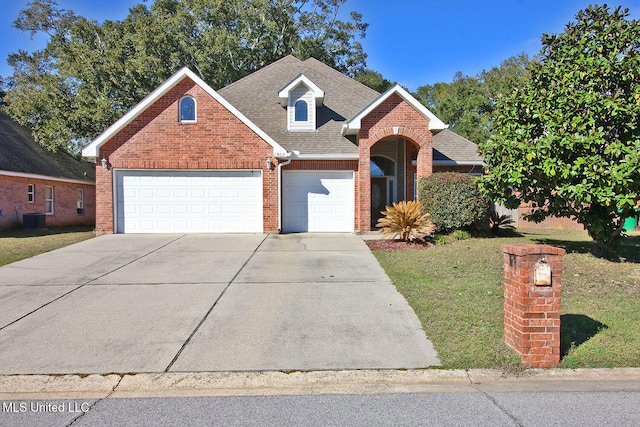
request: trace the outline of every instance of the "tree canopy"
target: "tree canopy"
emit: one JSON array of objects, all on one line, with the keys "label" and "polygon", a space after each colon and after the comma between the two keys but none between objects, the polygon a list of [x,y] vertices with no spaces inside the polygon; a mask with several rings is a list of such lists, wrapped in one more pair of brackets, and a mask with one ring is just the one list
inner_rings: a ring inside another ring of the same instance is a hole
[{"label": "tree canopy", "polygon": [[394,83],[384,78],[382,74],[371,69],[367,69],[359,73],[354,76],[354,79],[359,82],[381,93],[383,93],[394,85]]},{"label": "tree canopy", "polygon": [[419,87],[416,94],[417,98],[438,117],[446,123],[457,133],[476,143],[486,141],[491,135],[492,116],[498,97],[511,91],[525,81],[528,75],[527,66],[530,61],[526,54],[521,54],[503,61],[500,65],[481,72],[475,76],[468,76],[459,71],[455,74],[451,83],[439,83]]},{"label": "tree canopy", "polygon": [[59,8],[54,0],[33,0],[19,15],[13,26],[31,34],[44,33],[49,37],[46,48],[35,52],[20,51],[10,55],[9,62],[14,71],[7,81],[6,108],[10,115],[21,124],[30,126],[37,141],[52,149],[64,148],[75,153],[181,67],[187,66],[214,88],[219,88],[289,54],[293,54],[302,59],[314,57],[352,77],[365,70],[366,58],[360,40],[365,37],[367,27],[359,13],[352,12],[348,21],[338,20],[338,12],[347,0],[156,0],[148,6],[140,4],[132,8],[125,20],[96,22]]},{"label": "tree canopy", "polygon": [[575,22],[569,23],[562,34],[544,34],[539,60],[530,64],[530,80],[498,102],[494,126],[495,133],[489,141],[480,142],[480,149],[487,165],[487,174],[479,183],[489,197],[512,208],[523,202],[531,205],[530,220],[541,221],[549,216],[572,217],[584,226],[594,241],[594,254],[603,256],[620,235],[625,217],[632,216],[640,198],[640,22],[629,19],[628,10],[619,7],[612,11],[606,6],[595,5],[577,13]]}]

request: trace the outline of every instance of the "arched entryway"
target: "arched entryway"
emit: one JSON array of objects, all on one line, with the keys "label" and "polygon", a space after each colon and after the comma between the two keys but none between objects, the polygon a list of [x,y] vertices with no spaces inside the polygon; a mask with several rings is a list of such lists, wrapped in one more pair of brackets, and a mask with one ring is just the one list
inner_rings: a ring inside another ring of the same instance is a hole
[{"label": "arched entryway", "polygon": [[377,155],[371,157],[370,163],[371,185],[371,215],[372,227],[374,227],[378,220],[382,217],[382,212],[386,206],[396,201],[397,190],[396,187],[397,180],[396,175],[396,161],[386,156]]},{"label": "arched entryway", "polygon": [[[359,155],[356,192],[356,231],[370,231],[374,221],[372,214],[372,187],[371,158],[377,156],[389,157],[395,161],[395,179],[393,188],[395,192],[392,198],[387,197],[387,201],[414,200],[414,183],[417,178],[429,176],[432,172],[432,133],[431,121],[435,122],[438,129],[444,128],[444,124],[427,110],[409,94],[398,87],[393,91],[388,93],[348,124],[347,130],[357,131],[357,140]],[[387,154],[387,149],[391,149],[391,154]]]},{"label": "arched entryway", "polygon": [[[416,200],[415,187],[420,162],[419,157],[430,166],[431,156],[427,155],[425,160],[424,154],[431,151],[430,143],[425,147],[419,146],[418,143],[404,135],[386,135],[376,141],[368,150],[368,154],[366,175],[362,175],[363,181],[366,176],[366,185],[361,181],[361,189],[366,191],[366,205],[364,206],[367,223],[367,230],[376,229],[376,225],[386,207],[395,202]],[[365,170],[361,162],[361,172]]]}]

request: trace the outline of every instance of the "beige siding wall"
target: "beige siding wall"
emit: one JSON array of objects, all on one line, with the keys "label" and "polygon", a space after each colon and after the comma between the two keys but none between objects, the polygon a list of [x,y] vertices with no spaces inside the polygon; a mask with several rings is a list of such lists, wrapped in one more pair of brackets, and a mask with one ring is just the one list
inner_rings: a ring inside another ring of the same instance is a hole
[{"label": "beige siding wall", "polygon": [[[289,130],[295,131],[298,130],[315,130],[316,124],[316,115],[315,100],[313,96],[313,92],[304,85],[300,84],[290,92],[288,111]],[[308,122],[295,122],[295,103],[299,100],[303,100],[307,102],[308,110]]]}]

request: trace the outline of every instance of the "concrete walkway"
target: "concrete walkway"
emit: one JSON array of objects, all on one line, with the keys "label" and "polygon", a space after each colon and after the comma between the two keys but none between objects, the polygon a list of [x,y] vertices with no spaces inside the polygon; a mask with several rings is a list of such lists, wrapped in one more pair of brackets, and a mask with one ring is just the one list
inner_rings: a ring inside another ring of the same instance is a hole
[{"label": "concrete walkway", "polygon": [[421,368],[440,364],[437,355],[414,313],[390,281],[360,237],[346,234],[333,234],[257,235],[106,235],[0,268],[0,374],[83,374],[227,371],[382,369]]}]

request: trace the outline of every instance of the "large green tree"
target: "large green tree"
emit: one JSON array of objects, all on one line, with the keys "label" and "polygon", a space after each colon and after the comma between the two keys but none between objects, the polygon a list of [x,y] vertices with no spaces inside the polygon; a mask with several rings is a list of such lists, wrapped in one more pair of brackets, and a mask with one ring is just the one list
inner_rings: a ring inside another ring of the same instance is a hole
[{"label": "large green tree", "polygon": [[595,5],[577,13],[575,22],[568,23],[563,33],[543,35],[540,59],[529,66],[531,75],[527,83],[499,101],[494,127],[495,133],[492,140],[479,144],[487,166],[487,174],[479,183],[492,200],[514,207],[523,202],[532,204],[530,220],[541,221],[550,216],[574,218],[586,228],[594,242],[594,255],[603,256],[620,236],[624,218],[633,215],[640,198],[640,22],[629,19],[628,10],[619,7],[612,11],[606,6]]},{"label": "large green tree", "polygon": [[9,56],[9,62],[14,71],[7,81],[7,111],[21,124],[30,126],[37,141],[52,149],[63,148],[75,152],[121,116],[180,67],[187,66],[215,88],[220,88],[288,54],[293,54],[303,59],[315,57],[349,75],[354,75],[364,70],[366,56],[359,41],[365,34],[367,26],[355,11],[347,21],[338,19],[338,12],[347,0],[156,0],[149,5],[141,4],[132,8],[125,20],[96,22],[59,8],[54,0],[33,0],[19,15],[14,24],[16,28],[35,34],[44,33],[49,37],[45,49],[34,52],[20,51]]},{"label": "large green tree", "polygon": [[459,71],[455,74],[451,83],[442,82],[431,85],[420,86],[415,96],[437,116],[450,126],[456,132],[474,142],[479,143],[487,140],[491,134],[492,115],[499,96],[510,92],[526,80],[528,73],[526,67],[530,61],[526,54],[521,54],[503,61],[500,65],[481,72],[475,76],[468,76]]},{"label": "large green tree", "polygon": [[367,69],[359,73],[354,76],[355,80],[381,93],[385,92],[387,90],[392,87],[395,83],[388,80],[380,73],[370,69]]}]

